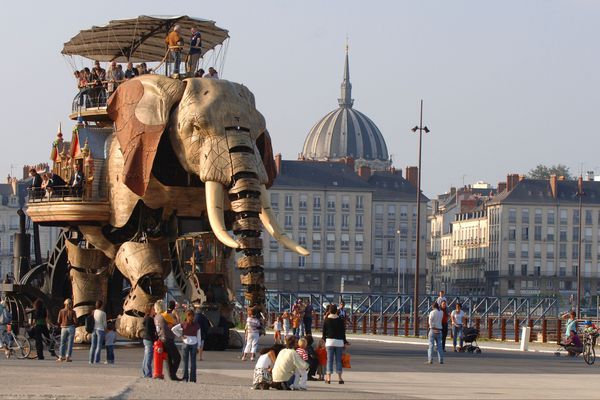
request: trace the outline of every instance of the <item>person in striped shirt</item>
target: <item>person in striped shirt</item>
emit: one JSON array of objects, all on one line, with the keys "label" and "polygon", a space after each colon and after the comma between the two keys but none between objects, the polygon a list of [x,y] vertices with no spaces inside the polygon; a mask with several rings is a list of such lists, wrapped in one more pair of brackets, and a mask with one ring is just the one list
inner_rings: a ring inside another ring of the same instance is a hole
[{"label": "person in striped shirt", "polygon": [[[295,390],[307,390],[307,371],[296,370],[295,373],[294,385],[291,387]],[[307,340],[303,337],[298,340],[296,351],[303,361],[308,362],[308,354],[306,349],[308,344]]]}]

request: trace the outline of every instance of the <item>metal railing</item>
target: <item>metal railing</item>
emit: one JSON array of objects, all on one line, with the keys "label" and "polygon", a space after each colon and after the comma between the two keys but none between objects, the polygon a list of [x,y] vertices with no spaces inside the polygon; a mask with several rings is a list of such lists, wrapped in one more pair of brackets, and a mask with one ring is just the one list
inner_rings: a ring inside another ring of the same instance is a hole
[{"label": "metal railing", "polygon": [[56,202],[71,201],[85,201],[86,193],[85,187],[56,186],[45,188],[38,188],[36,187],[27,189],[28,193],[28,203]]}]

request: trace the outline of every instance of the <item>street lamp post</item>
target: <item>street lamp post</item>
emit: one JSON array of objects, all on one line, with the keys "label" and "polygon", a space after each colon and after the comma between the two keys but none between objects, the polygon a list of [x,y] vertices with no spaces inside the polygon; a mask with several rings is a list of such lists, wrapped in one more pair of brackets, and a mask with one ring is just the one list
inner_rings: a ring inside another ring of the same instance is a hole
[{"label": "street lamp post", "polygon": [[420,245],[421,209],[421,160],[422,138],[422,132],[429,133],[430,131],[427,126],[423,126],[423,100],[421,100],[420,107],[420,120],[419,125],[412,128],[413,133],[419,132],[418,162],[417,189],[417,213],[416,236],[416,261],[415,270],[414,287],[413,310],[413,332],[415,336],[419,336],[419,318],[418,311],[419,301],[418,297],[419,287]]},{"label": "street lamp post", "polygon": [[577,319],[581,318],[581,278],[581,260],[582,230],[583,217],[582,216],[582,198],[586,195],[583,189],[583,179],[580,174],[578,181],[577,193],[576,194],[579,200],[579,223],[578,246],[578,256],[577,279],[577,298],[576,296],[577,312],[576,310]]}]

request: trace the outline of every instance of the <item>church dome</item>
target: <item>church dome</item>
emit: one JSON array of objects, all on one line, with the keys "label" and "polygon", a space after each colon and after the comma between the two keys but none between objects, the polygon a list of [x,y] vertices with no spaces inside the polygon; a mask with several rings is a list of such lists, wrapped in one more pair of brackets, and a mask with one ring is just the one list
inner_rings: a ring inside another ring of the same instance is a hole
[{"label": "church dome", "polygon": [[386,144],[382,134],[373,121],[364,114],[353,108],[353,100],[351,96],[351,86],[349,75],[348,52],[346,51],[344,74],[341,90],[341,97],[338,101],[339,107],[326,115],[312,127],[305,141],[302,153],[302,157],[306,159],[335,161],[347,157],[351,157],[356,160],[365,161],[361,164],[369,165],[376,169],[384,169],[391,165]]}]

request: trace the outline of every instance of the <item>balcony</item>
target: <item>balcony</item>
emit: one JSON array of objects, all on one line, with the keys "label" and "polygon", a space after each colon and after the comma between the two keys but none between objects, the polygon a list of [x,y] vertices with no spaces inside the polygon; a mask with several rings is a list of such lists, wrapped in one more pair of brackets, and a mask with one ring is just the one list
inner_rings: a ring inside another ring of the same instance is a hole
[{"label": "balcony", "polygon": [[68,187],[54,187],[52,192],[47,192],[43,189],[29,189],[27,209],[27,213],[33,222],[49,225],[67,225],[74,222],[78,225],[87,224],[108,223],[110,216],[110,205],[106,199],[89,196],[86,191],[87,187],[81,192],[73,192],[72,188]]},{"label": "balcony", "polygon": [[80,91],[73,100],[72,105],[72,111],[69,117],[71,120],[96,121],[104,121],[109,122],[110,120],[107,113],[107,100],[109,96],[104,86],[94,86],[91,83],[90,86]]},{"label": "balcony", "polygon": [[467,258],[465,259],[457,259],[452,261],[452,263],[457,265],[458,266],[468,266],[481,265],[486,263],[486,259],[484,258]]}]

